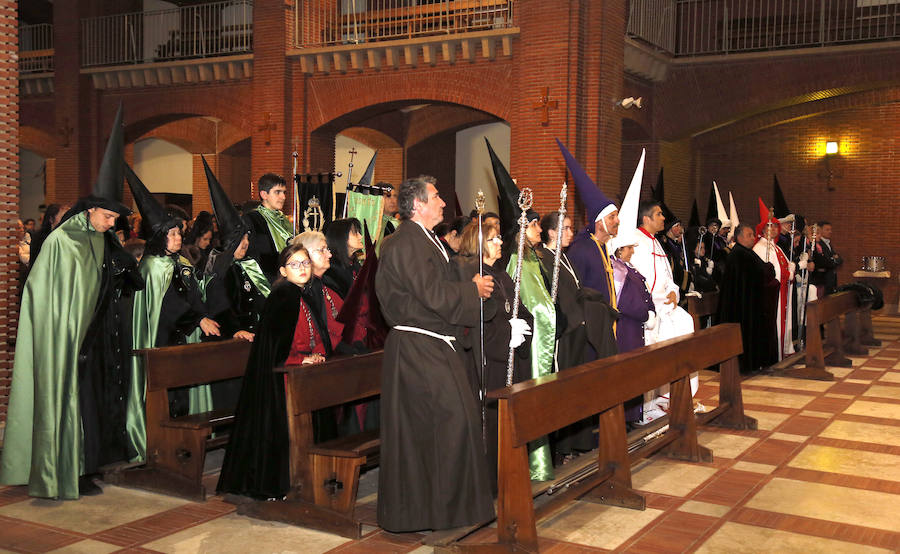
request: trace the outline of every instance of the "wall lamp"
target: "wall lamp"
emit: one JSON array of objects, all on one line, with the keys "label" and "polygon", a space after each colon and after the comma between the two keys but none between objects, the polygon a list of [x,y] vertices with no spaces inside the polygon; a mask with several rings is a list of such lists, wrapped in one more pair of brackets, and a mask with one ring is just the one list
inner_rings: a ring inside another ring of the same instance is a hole
[{"label": "wall lamp", "polygon": [[839,153],[839,147],[838,142],[834,141],[826,141],[825,151],[826,155],[837,154]]}]

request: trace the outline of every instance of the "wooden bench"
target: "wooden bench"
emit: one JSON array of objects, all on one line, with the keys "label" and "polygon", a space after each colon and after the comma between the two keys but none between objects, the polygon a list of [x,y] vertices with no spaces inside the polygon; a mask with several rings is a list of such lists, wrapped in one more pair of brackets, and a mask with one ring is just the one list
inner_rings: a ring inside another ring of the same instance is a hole
[{"label": "wooden bench", "polygon": [[290,472],[291,490],[284,501],[240,501],[237,513],[256,518],[283,522],[321,530],[350,538],[361,538],[361,524],[354,516],[354,511],[361,467],[374,463],[380,448],[380,439],[377,431],[369,431],[316,444],[313,440],[312,415],[314,411],[380,395],[383,350],[359,356],[338,357],[319,364],[284,367],[275,370],[284,374],[287,414],[290,437]]},{"label": "wooden bench", "polygon": [[112,472],[103,477],[107,481],[201,501],[206,499],[207,491],[202,479],[207,450],[224,446],[228,439],[227,434],[219,433],[212,437],[213,429],[233,423],[234,414],[228,411],[216,410],[174,418],[170,417],[168,390],[176,388],[199,385],[243,376],[251,348],[251,342],[235,339],[222,341],[136,350],[135,354],[142,358],[146,383],[146,426],[147,454],[146,465]]},{"label": "wooden bench", "polygon": [[712,292],[704,292],[700,298],[692,295],[687,297],[687,310],[692,317],[694,324],[694,329],[699,331],[702,327],[702,317],[714,316],[718,313],[719,297],[720,294],[717,290]]},{"label": "wooden bench", "polygon": [[[869,307],[860,305],[857,295],[851,291],[846,291],[824,297],[808,303],[806,309],[807,324],[805,350],[772,367],[780,374],[797,378],[833,381],[835,376],[826,370],[826,366],[843,367],[851,367],[851,361],[846,355],[868,355],[867,346],[877,346],[882,343],[874,338]],[[792,367],[804,357],[806,364],[805,368]],[[820,330],[824,324],[825,336],[824,342]],[[840,317],[844,316],[844,330],[842,331]]]},{"label": "wooden bench", "polygon": [[[737,357],[742,351],[740,328],[738,324],[721,324],[685,336],[592,362],[555,374],[528,381],[488,393],[499,401],[498,543],[474,545],[456,543],[454,547],[460,550],[491,549],[536,552],[538,548],[536,522],[538,518],[557,509],[561,503],[580,497],[587,501],[642,510],[646,506],[645,498],[633,490],[630,466],[636,460],[663,449],[668,456],[682,460],[712,462],[712,452],[698,444],[696,431],[697,423],[711,423],[737,429],[756,429],[756,420],[744,415]],[[556,494],[536,509],[532,501],[532,486],[529,472],[527,443],[594,414],[599,414],[598,473]],[[623,402],[666,383],[670,384],[671,399],[668,431],[632,453],[628,454]],[[721,363],[720,404],[713,412],[695,418],[692,404],[689,377],[694,371]]]}]

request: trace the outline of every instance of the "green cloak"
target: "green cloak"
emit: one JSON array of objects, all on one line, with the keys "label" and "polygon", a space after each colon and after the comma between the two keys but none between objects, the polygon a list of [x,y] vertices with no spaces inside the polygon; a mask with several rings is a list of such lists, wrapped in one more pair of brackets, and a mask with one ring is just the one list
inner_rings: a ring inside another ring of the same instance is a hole
[{"label": "green cloak", "polygon": [[[541,271],[541,264],[532,248],[526,246],[522,264],[520,288],[520,297],[523,304],[534,317],[534,326],[531,341],[531,357],[532,379],[552,373],[554,359],[556,316],[555,307],[546,288]],[[529,456],[531,479],[545,481],[553,478],[552,458],[547,436],[529,443]],[[518,254],[513,253],[507,267],[507,271],[514,280]]]},{"label": "green cloak", "polygon": [[21,305],[4,446],[0,463],[0,482],[11,485],[28,484],[28,494],[39,497],[74,499],[79,498],[78,479],[83,469],[83,442],[78,390],[78,354],[96,307],[101,283],[105,244],[103,234],[95,231],[88,221],[87,212],[81,212],[60,225],[46,240],[25,285]]},{"label": "green cloak", "polygon": [[[171,283],[175,267],[175,260],[168,256],[146,256],[142,258],[139,270],[146,283],[145,289],[135,293],[133,311],[133,349],[138,349],[155,347],[162,301]],[[132,360],[131,390],[129,395],[126,427],[130,445],[138,454],[134,461],[144,461],[146,457],[145,398],[145,380],[141,357],[134,356]],[[212,410],[212,402],[209,384],[190,388],[189,409],[191,414]],[[200,342],[201,331],[198,327],[187,339],[187,344]],[[186,259],[180,258],[181,265],[190,265]]]}]

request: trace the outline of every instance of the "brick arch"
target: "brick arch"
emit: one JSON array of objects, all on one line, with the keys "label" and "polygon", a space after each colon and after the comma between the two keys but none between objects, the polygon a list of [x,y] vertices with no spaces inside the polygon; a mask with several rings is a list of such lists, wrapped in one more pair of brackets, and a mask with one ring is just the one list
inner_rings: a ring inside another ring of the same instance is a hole
[{"label": "brick arch", "polygon": [[[845,47],[828,51],[818,50],[814,56],[808,54],[756,57],[731,56],[728,60],[680,65],[670,69],[666,82],[659,85],[654,94],[656,105],[654,113],[658,118],[656,130],[660,138],[675,140],[776,110],[811,102],[900,83],[896,69],[900,64],[900,49],[876,49],[848,51]],[[838,72],[834,68],[846,68]]]},{"label": "brick arch", "polygon": [[378,130],[363,126],[346,128],[339,133],[364,144],[369,147],[377,150],[382,149],[401,148],[401,145],[392,137]]},{"label": "brick arch", "polygon": [[253,112],[251,89],[250,84],[228,85],[219,84],[215,86],[199,86],[183,87],[174,91],[153,89],[111,97],[103,102],[104,109],[101,117],[100,128],[107,129],[111,127],[119,100],[123,101],[127,143],[158,126],[189,117],[213,117],[242,130],[245,137],[251,135],[253,126],[251,119]]},{"label": "brick arch", "polygon": [[19,129],[19,145],[20,147],[31,151],[45,158],[53,158],[56,154],[56,149],[58,145],[58,138],[49,131],[30,126],[21,126]]},{"label": "brick arch", "polygon": [[146,126],[147,121],[131,127],[127,134],[133,143],[147,138],[156,138],[170,142],[193,154],[205,154],[222,152],[240,141],[248,139],[249,135],[242,130],[234,127],[225,122],[214,122],[202,117],[186,117],[159,125],[139,135],[134,136]]},{"label": "brick arch", "polygon": [[512,64],[508,60],[432,68],[426,74],[419,70],[385,70],[375,73],[356,76],[318,77],[310,80],[308,88],[309,129],[315,132],[327,127],[349,127],[385,111],[417,104],[434,103],[456,104],[484,112],[502,120],[508,120],[513,109]]}]

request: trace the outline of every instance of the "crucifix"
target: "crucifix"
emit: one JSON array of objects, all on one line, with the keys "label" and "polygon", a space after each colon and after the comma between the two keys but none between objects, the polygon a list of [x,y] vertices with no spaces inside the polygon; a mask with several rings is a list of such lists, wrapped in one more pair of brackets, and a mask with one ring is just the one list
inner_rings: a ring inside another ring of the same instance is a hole
[{"label": "crucifix", "polygon": [[264,138],[266,146],[271,144],[271,131],[276,130],[278,124],[271,122],[271,112],[264,112],[264,125],[258,127],[258,131],[265,131],[265,136]]},{"label": "crucifix", "polygon": [[57,131],[62,139],[62,147],[70,147],[70,138],[74,130],[70,125],[69,118],[65,117],[63,121],[63,126]]},{"label": "crucifix", "polygon": [[558,101],[549,99],[549,87],[543,87],[539,101],[533,105],[533,110],[542,110],[541,119],[541,126],[549,126],[549,110],[558,108]]}]

